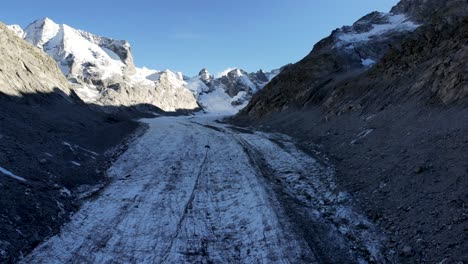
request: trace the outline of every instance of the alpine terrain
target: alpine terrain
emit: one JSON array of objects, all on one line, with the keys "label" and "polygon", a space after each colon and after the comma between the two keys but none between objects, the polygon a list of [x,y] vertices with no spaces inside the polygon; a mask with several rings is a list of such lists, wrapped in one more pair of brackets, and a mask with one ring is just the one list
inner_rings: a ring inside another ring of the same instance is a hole
[{"label": "alpine terrain", "polygon": [[250,99],[253,94],[265,86],[272,78],[278,74],[279,70],[265,73],[261,70],[256,73],[248,73],[240,69],[233,68],[229,69],[215,77],[205,69],[201,70],[199,76],[193,77],[186,77],[181,73],[168,70],[159,71],[135,66],[129,42],[94,35],[85,31],[72,28],[66,24],[60,25],[48,18],[35,20],[24,29],[17,25],[9,26],[16,34],[35,46],[41,49],[56,61],[63,74],[67,77],[79,97],[85,102],[108,106],[133,106],[139,104],[147,104],[152,105],[166,112],[172,112],[202,108],[209,112],[235,114]]},{"label": "alpine terrain", "polygon": [[371,12],[349,26],[333,30],[329,36],[319,41],[302,60],[271,71],[248,72],[240,68],[230,68],[216,75],[203,68],[195,77],[180,72],[139,67],[128,41],[100,36],[43,18],[25,26],[0,24],[0,263],[386,263],[468,263],[468,0],[402,0],[388,12]]}]

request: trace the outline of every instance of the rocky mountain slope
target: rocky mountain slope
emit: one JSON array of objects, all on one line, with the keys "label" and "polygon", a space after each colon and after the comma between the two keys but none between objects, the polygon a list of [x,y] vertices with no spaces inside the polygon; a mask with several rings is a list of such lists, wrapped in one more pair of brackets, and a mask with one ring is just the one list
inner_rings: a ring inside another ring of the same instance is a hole
[{"label": "rocky mountain slope", "polygon": [[[416,56],[409,57],[409,53],[423,52],[423,50],[411,50],[408,38],[412,36],[415,41],[421,40],[425,43],[436,40],[427,39],[436,32],[444,32],[444,36],[455,40],[454,36],[446,36],[454,28],[459,28],[465,23],[464,18],[467,13],[465,0],[438,1],[427,1],[407,0],[401,2],[388,13],[374,12],[365,16],[352,25],[333,31],[331,35],[317,43],[311,53],[297,63],[288,67],[271,83],[260,93],[256,95],[242,114],[254,117],[260,117],[292,107],[299,108],[308,105],[328,105],[338,93],[349,91],[343,87],[343,83],[354,78],[361,79],[361,74],[365,72],[378,74],[375,69],[382,71],[387,69],[380,61],[385,56],[385,62],[393,57],[394,62],[398,60],[398,53],[406,52],[408,67],[413,66],[408,63],[417,64],[412,61],[415,57],[421,60],[429,58]],[[432,74],[435,70],[429,69],[433,71],[418,75],[423,78]],[[399,76],[391,76],[392,81],[397,81]],[[420,44],[418,49],[424,49]],[[427,47],[424,52],[428,53]],[[428,36],[424,36],[427,31]],[[412,34],[417,29],[416,33]]]},{"label": "rocky mountain slope", "polygon": [[[253,94],[265,86],[268,81],[280,71],[249,73],[239,69],[230,69],[220,76],[214,77],[203,71],[198,76],[191,78],[169,70],[161,71],[142,68],[137,68],[134,63],[129,42],[94,35],[85,31],[75,29],[64,24],[58,24],[47,17],[33,22],[24,29],[17,25],[9,26],[16,34],[47,53],[56,61],[63,73],[68,78],[79,97],[86,102],[109,106],[132,106],[140,104],[146,104],[155,106],[166,112],[173,112],[183,110],[197,110],[200,106],[209,112],[235,113],[246,104]],[[104,108],[107,110],[115,108]]]},{"label": "rocky mountain slope", "polygon": [[56,233],[72,211],[76,210],[81,198],[91,185],[105,182],[105,171],[109,157],[107,151],[118,144],[140,125],[119,117],[105,115],[100,111],[94,111],[100,106],[88,106],[78,98],[55,62],[45,53],[26,42],[4,25],[0,24],[0,123],[0,263],[14,263],[20,255],[29,251],[46,237]]},{"label": "rocky mountain slope", "polygon": [[262,90],[256,94],[246,108],[233,120],[239,124],[252,125],[294,136],[302,147],[315,154],[329,156],[336,167],[340,188],[349,191],[356,198],[367,215],[380,224],[387,236],[387,260],[391,263],[463,263],[468,261],[466,253],[467,243],[466,230],[468,197],[465,192],[468,187],[467,175],[468,131],[468,54],[466,44],[468,40],[468,0],[403,0],[388,13],[371,13],[350,26],[333,31],[330,36],[317,43],[311,53],[297,63],[286,68]]},{"label": "rocky mountain slope", "polygon": [[53,93],[55,89],[60,89],[66,96],[70,96],[71,92],[70,87],[66,79],[61,73],[53,60],[41,51],[29,45],[24,45],[24,41],[17,37],[12,36],[12,32],[2,25],[1,29],[2,37],[0,40],[0,49],[2,56],[0,63],[0,93],[11,96],[22,96],[22,94]]},{"label": "rocky mountain slope", "polygon": [[286,68],[276,79],[254,98],[243,113],[260,117],[271,112],[280,111],[292,106],[301,107],[308,103],[319,102],[325,100],[336,83],[342,80],[359,74],[368,70],[380,60],[388,50],[391,45],[399,42],[419,26],[404,14],[399,14],[375,12],[365,16],[352,25],[333,31],[331,35],[317,43],[312,52],[299,62]]}]

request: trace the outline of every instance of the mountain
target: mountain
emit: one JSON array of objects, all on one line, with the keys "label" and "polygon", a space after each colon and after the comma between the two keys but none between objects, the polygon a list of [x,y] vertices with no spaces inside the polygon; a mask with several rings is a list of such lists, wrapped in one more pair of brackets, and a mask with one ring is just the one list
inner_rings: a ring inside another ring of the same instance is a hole
[{"label": "mountain", "polygon": [[[161,78],[151,78],[152,72],[148,73],[145,69],[139,69],[135,67],[130,45],[127,41],[119,40],[98,36],[85,31],[75,29],[64,24],[57,24],[49,18],[45,18],[33,22],[24,29],[23,38],[28,42],[43,50],[55,60],[63,73],[72,84],[73,88],[83,101],[91,103],[114,106],[131,106],[145,104],[153,105],[164,111],[191,110],[197,109],[198,105],[195,98],[191,92],[183,87],[179,86],[174,73],[167,71],[160,74]],[[21,35],[21,29],[17,26],[10,26],[14,31]],[[176,82],[171,83],[172,79]]]},{"label": "mountain", "polygon": [[289,66],[280,74],[278,78],[268,85],[262,92],[255,96],[243,113],[260,117],[272,112],[279,111],[291,106],[300,107],[310,103],[325,100],[332,90],[331,87],[341,80],[358,75],[368,70],[383,57],[392,45],[398,43],[410,33],[419,27],[418,23],[413,21],[405,14],[373,12],[360,19],[351,26],[345,26],[340,29],[334,30],[330,36],[317,43],[311,53],[299,62]]},{"label": "mountain", "polygon": [[280,72],[280,70],[274,70],[270,72],[264,72],[261,70],[255,73],[248,73],[242,69],[232,68],[224,71],[216,76],[211,75],[207,69],[202,69],[198,76],[186,79],[188,88],[197,96],[199,103],[206,112],[229,114],[234,114],[247,105],[248,102],[256,92],[260,90]]},{"label": "mountain", "polygon": [[[13,35],[11,31],[2,25],[0,29],[3,37],[0,40],[0,46],[2,54],[0,62],[1,75],[0,76],[0,93],[11,96],[21,96],[24,94],[47,93],[52,93],[57,89],[61,91],[65,96],[71,96],[71,91],[70,86],[65,77],[61,73],[54,61],[41,51],[29,45],[25,45],[21,39]],[[19,27],[14,27],[16,33],[20,32]],[[12,64],[13,60],[18,63]]]},{"label": "mountain", "polygon": [[58,62],[59,66],[64,74],[70,78],[78,78],[88,83],[100,85],[107,81],[111,82],[115,82],[127,75],[131,75],[136,73],[135,67],[130,49],[129,43],[125,41],[120,41],[94,35],[84,31],[74,29],[66,25],[58,25],[48,18],[44,18],[36,21],[27,26],[24,32],[24,39],[28,42],[42,49]]},{"label": "mountain", "polygon": [[131,106],[139,104],[146,104],[153,105],[164,111],[196,110],[201,106],[208,112],[235,113],[245,105],[252,95],[265,86],[279,70],[266,73],[262,71],[255,73],[248,73],[240,69],[230,69],[216,78],[203,71],[194,78],[184,77],[182,73],[178,73],[167,70],[161,71],[144,68],[139,68],[135,66],[129,42],[98,36],[82,30],[75,29],[63,24],[57,24],[49,18],[44,18],[33,22],[23,30],[17,25],[9,26],[17,35],[49,54],[57,63],[62,71],[71,83],[74,90],[83,101],[100,105],[121,106]]},{"label": "mountain", "polygon": [[466,261],[466,237],[460,236],[465,228],[467,219],[460,205],[468,203],[466,192],[468,181],[466,176],[468,145],[468,54],[468,0],[402,0],[388,13],[374,12],[365,16],[352,25],[335,30],[327,37],[316,44],[311,52],[300,61],[287,67],[263,89],[254,95],[251,101],[232,121],[236,123],[292,136],[297,144],[315,155],[324,156],[324,162],[330,162],[335,167],[339,189],[346,190],[359,201],[363,211],[380,226],[387,237],[385,248],[386,263],[461,263]]},{"label": "mountain", "polygon": [[[23,40],[19,29],[15,32],[0,23],[0,124],[0,207],[2,211],[0,218],[0,263],[16,263],[22,254],[28,252],[45,238],[55,234],[73,211],[77,209],[83,191],[90,191],[88,186],[105,183],[107,164],[110,157],[107,151],[115,147],[138,128],[140,124],[127,120],[141,115],[131,115],[131,109],[123,109],[120,116],[109,116],[98,110],[99,106],[86,104],[74,93],[73,89],[53,59],[41,50]],[[127,113],[128,118],[122,113]]]},{"label": "mountain", "polygon": [[[412,32],[433,31],[434,27],[455,27],[464,22],[460,19],[466,15],[466,1],[462,0],[439,1],[431,0],[404,0],[392,9],[390,13],[373,12],[363,17],[350,26],[346,26],[333,31],[330,36],[318,42],[310,53],[300,61],[288,67],[272,82],[256,95],[244,110],[242,115],[254,118],[259,118],[290,108],[300,108],[310,105],[319,105],[328,106],[337,94],[347,93],[349,89],[340,88],[345,80],[349,80],[355,77],[359,78],[363,74],[376,73],[377,69],[385,70],[379,62],[387,60],[408,47],[402,46],[410,36],[417,36]],[[423,41],[427,43],[427,37],[421,36]],[[395,77],[390,77],[389,81],[397,81]],[[435,29],[440,32],[443,28]],[[418,50],[410,52],[421,52]]]}]

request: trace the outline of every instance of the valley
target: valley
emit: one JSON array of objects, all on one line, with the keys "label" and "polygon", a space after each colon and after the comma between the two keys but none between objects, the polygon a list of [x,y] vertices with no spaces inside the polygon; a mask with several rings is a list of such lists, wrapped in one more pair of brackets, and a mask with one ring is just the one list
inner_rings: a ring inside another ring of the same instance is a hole
[{"label": "valley", "polygon": [[[315,16],[290,17],[293,27],[279,23],[276,28],[254,16],[244,19],[243,12],[236,12],[235,27],[222,28],[218,33],[226,37],[208,41],[208,34],[218,26],[207,23],[203,28],[205,34],[168,33],[169,28],[154,24],[147,32],[139,28],[129,34],[135,39],[153,38],[154,42],[134,44],[58,23],[47,17],[22,25],[0,23],[0,263],[395,263],[417,263],[468,264],[468,0],[402,0],[386,12],[374,11],[345,26],[333,30],[307,50],[298,62],[272,65],[266,61],[289,53],[295,41],[289,34],[300,37],[323,28],[300,21]],[[189,74],[173,70],[143,67],[135,57],[134,48],[145,48],[152,65],[160,65],[154,51],[172,52],[181,68],[195,64],[188,56],[201,56]],[[212,5],[193,7],[223,20],[232,8],[223,8],[223,12],[211,12]],[[224,57],[239,63],[240,49],[249,54],[241,63],[249,68],[231,67]],[[215,74],[202,67],[221,64],[227,69]],[[259,23],[246,26],[255,36],[236,26],[252,19]],[[317,15],[324,4],[314,1],[312,13]],[[194,52],[184,58],[176,51],[177,47]],[[208,16],[196,16],[189,24],[203,21]],[[262,48],[251,53],[250,45],[261,43]],[[280,51],[268,52],[270,45],[279,45]],[[97,32],[100,25],[91,23],[89,30]],[[113,33],[128,32],[127,24]],[[256,7],[260,10],[273,9],[272,5]],[[171,16],[180,16],[183,12],[170,11]],[[271,12],[269,23],[278,22]],[[258,65],[270,65],[268,70],[259,69]],[[208,52],[201,52],[206,45],[213,48]],[[336,14],[328,14],[327,19],[337,19]],[[224,45],[212,46],[218,39]],[[276,38],[268,43],[267,36]]]},{"label": "valley", "polygon": [[144,120],[150,125],[146,133],[130,145],[128,149],[112,166],[108,172],[112,182],[98,196],[87,201],[63,228],[59,234],[47,240],[20,263],[66,263],[70,262],[91,263],[164,263],[301,262],[314,263],[373,260],[378,261],[383,258],[380,251],[383,239],[377,228],[364,216],[354,208],[348,194],[336,190],[334,170],[329,166],[314,159],[296,148],[291,138],[278,134],[269,134],[241,129],[217,122],[215,117],[198,116],[194,117],[164,117]]}]

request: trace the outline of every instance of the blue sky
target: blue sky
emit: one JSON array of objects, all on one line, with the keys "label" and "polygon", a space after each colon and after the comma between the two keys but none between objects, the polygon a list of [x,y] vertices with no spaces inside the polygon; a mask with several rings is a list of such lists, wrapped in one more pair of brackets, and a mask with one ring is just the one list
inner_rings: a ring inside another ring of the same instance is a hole
[{"label": "blue sky", "polygon": [[37,18],[48,17],[58,23],[62,23],[100,35],[114,38],[127,40],[131,43],[136,65],[160,70],[165,69],[180,71],[189,76],[196,75],[200,69],[205,67],[214,74],[230,67],[239,67],[249,71],[261,69],[270,70],[299,60],[308,54],[316,42],[329,35],[333,29],[346,25],[352,24],[355,20],[372,11],[387,11],[399,1],[395,0],[240,0],[233,1],[221,0],[152,0],[113,1],[87,0],[73,1],[53,0],[29,1],[17,0],[3,2],[0,11],[0,20],[8,24],[19,24],[24,27]]}]

